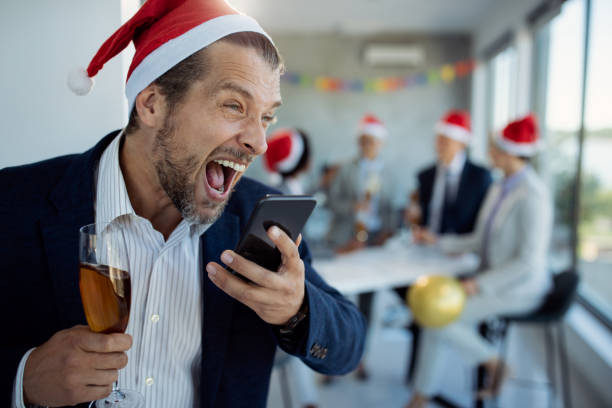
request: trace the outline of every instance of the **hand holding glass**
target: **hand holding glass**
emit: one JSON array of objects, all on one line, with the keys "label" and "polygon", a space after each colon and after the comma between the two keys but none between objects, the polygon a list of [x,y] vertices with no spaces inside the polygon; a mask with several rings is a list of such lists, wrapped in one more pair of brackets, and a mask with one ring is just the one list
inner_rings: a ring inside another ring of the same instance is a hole
[{"label": "hand holding glass", "polygon": [[[92,331],[105,334],[125,332],[129,318],[131,299],[131,286],[129,270],[129,260],[124,233],[120,225],[113,223],[91,224],[82,227],[79,232],[79,255],[80,265],[79,282],[81,297],[88,325]],[[120,390],[115,382],[111,393],[106,399],[95,402],[97,408],[132,408],[144,406],[144,399],[139,393],[129,390]]]}]

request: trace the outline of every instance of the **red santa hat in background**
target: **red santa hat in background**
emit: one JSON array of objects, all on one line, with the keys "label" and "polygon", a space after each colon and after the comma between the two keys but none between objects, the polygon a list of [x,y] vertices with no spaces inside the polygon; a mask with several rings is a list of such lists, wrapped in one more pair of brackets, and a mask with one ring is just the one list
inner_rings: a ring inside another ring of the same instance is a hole
[{"label": "red santa hat in background", "polygon": [[541,142],[539,139],[539,131],[536,117],[530,114],[525,117],[517,120],[510,123],[499,133],[495,139],[496,146],[502,150],[514,156],[530,157],[536,154],[541,149]]},{"label": "red santa hat in background", "polygon": [[133,17],[117,30],[101,47],[91,61],[87,69],[77,69],[70,73],[68,80],[69,87],[78,95],[87,94],[93,86],[93,78],[106,62],[118,54],[133,40],[136,50],[127,75],[126,94],[130,113],[133,107],[136,97],[143,89],[180,62],[201,49],[228,35],[239,32],[254,32],[262,34],[272,41],[255,20],[238,12],[223,0],[147,0]]},{"label": "red santa hat in background", "polygon": [[449,110],[443,117],[434,127],[436,133],[468,145],[472,138],[470,116],[468,112],[459,110]]},{"label": "red santa hat in background", "polygon": [[372,114],[365,114],[359,123],[357,132],[358,136],[365,134],[370,135],[380,140],[386,139],[387,135],[387,128],[379,118]]},{"label": "red santa hat in background", "polygon": [[276,131],[269,135],[267,140],[268,148],[264,156],[264,162],[266,167],[270,172],[281,173],[289,173],[295,170],[305,153],[305,144],[303,138],[296,129],[283,128]]}]

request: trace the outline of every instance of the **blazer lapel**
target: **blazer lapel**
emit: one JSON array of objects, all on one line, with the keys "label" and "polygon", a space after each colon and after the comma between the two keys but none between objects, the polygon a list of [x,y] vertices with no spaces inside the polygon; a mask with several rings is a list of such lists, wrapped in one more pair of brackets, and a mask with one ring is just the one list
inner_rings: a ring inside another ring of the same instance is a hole
[{"label": "blazer lapel", "polygon": [[239,240],[240,225],[238,216],[234,215],[226,209],[222,216],[206,231],[200,239],[200,246],[201,272],[203,276],[204,300],[202,346],[202,376],[201,391],[202,401],[208,401],[202,406],[213,406],[221,378],[231,325],[234,300],[222,291],[208,278],[205,267],[208,262],[213,261],[220,263],[220,256],[223,250],[234,248]]}]

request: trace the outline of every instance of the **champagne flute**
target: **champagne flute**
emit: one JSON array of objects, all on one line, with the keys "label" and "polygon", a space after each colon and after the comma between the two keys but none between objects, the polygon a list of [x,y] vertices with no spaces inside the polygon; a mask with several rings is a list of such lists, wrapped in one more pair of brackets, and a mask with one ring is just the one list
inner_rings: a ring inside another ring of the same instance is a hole
[{"label": "champagne flute", "polygon": [[[129,260],[125,238],[122,228],[116,222],[84,225],[79,231],[79,259],[80,263],[79,282],[81,297],[88,325],[92,331],[105,334],[125,332],[129,318],[131,299],[131,284],[129,270]],[[118,382],[114,382],[111,394],[104,399],[97,401],[94,405],[98,408],[139,408],[144,406],[144,397],[139,393],[132,390],[118,389]]]}]

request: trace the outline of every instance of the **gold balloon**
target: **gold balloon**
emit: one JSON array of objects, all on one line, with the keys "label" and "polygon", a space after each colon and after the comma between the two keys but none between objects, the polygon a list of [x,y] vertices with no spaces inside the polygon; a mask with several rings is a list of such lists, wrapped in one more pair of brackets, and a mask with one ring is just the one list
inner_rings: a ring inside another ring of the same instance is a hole
[{"label": "gold balloon", "polygon": [[465,291],[457,279],[446,276],[430,275],[432,276],[422,276],[412,285],[407,295],[407,303],[411,309],[415,319],[421,326],[433,328],[437,328],[442,327],[452,322],[458,318],[462,312],[465,304],[466,296]]}]

